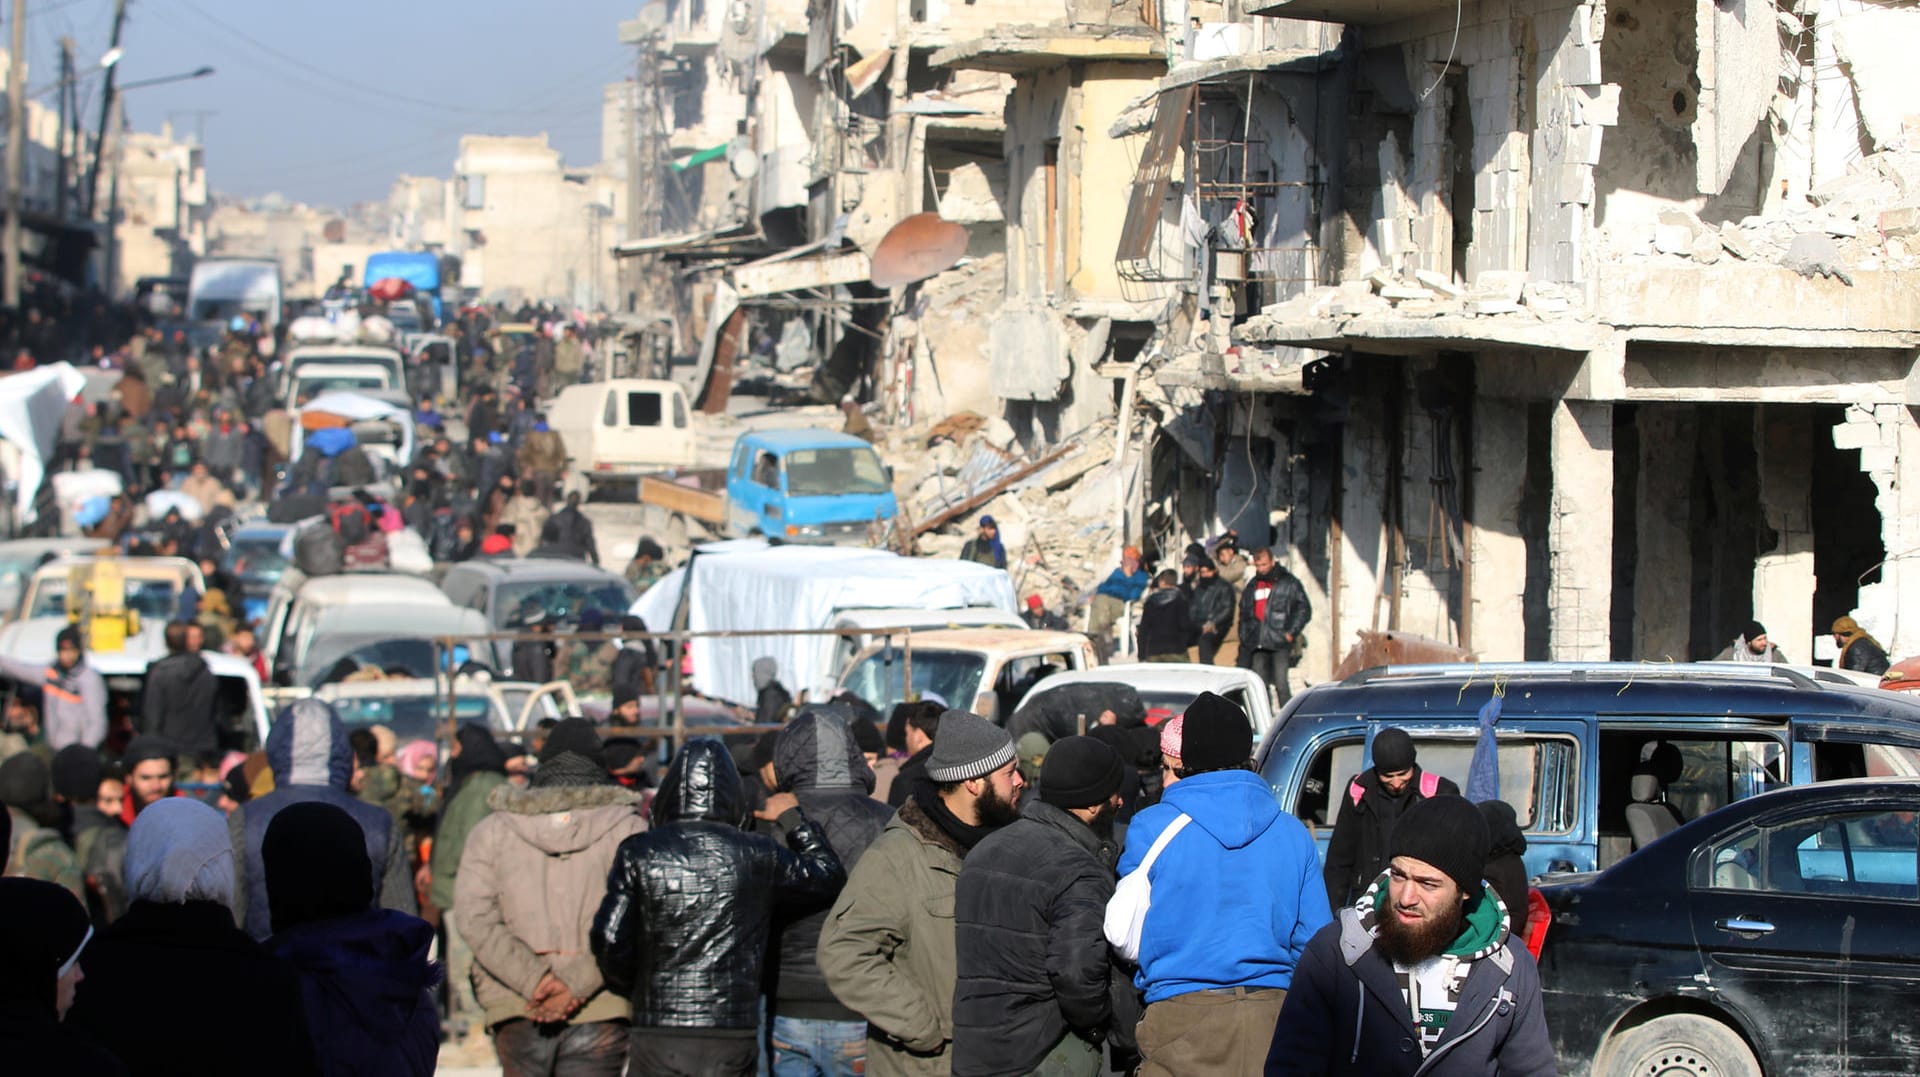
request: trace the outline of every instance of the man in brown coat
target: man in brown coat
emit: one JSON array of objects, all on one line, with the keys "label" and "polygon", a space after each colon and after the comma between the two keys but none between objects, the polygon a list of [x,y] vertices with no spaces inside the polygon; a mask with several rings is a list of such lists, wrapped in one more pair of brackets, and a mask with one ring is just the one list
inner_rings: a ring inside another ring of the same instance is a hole
[{"label": "man in brown coat", "polygon": [[588,943],[593,919],[605,895],[609,870],[623,840],[646,829],[638,793],[614,783],[605,770],[604,748],[589,722],[573,717],[554,726],[541,750],[538,766],[527,789],[502,784],[487,798],[491,811],[468,835],[455,886],[454,923],[473,951],[473,983],[505,1077],[562,1072],[587,1077],[619,1077],[628,1058],[629,1001],[608,991]]}]

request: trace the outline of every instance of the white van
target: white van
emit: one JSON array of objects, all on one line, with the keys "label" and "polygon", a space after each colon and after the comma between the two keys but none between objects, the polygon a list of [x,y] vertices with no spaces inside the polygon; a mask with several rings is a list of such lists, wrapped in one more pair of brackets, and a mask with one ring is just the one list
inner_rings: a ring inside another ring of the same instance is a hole
[{"label": "white van", "polygon": [[619,379],[566,387],[544,410],[549,427],[561,435],[569,455],[567,487],[590,494],[595,482],[636,480],[643,473],[695,465],[696,443],[689,404],[681,387],[670,380]]},{"label": "white van", "polygon": [[[273,680],[288,684],[314,635],[317,620],[327,610],[351,605],[374,606],[403,605],[427,609],[447,607],[450,603],[438,586],[427,578],[397,573],[355,572],[310,579],[291,567],[275,585],[258,639]],[[405,621],[394,621],[394,635],[408,632]]]},{"label": "white van", "polygon": [[281,324],[283,288],[279,264],[271,260],[231,258],[202,258],[192,268],[188,294],[188,320],[195,322],[226,322],[241,314],[254,314],[269,335]]}]

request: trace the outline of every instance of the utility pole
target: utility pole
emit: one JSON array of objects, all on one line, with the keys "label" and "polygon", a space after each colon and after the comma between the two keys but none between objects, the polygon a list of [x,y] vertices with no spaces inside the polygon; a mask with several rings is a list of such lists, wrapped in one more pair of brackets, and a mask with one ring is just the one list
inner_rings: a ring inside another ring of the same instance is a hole
[{"label": "utility pole", "polygon": [[5,151],[6,213],[4,228],[4,307],[12,312],[20,308],[22,273],[22,227],[25,126],[25,26],[26,0],[13,0],[12,9],[11,46],[8,71],[8,137]]},{"label": "utility pole", "polygon": [[[108,67],[105,74],[104,85],[94,157],[90,165],[84,202],[84,215],[89,218],[93,216],[96,204],[101,161],[105,154],[105,144],[108,123],[116,97],[116,79],[118,63]],[[114,17],[108,53],[112,54],[119,48],[126,15],[126,0],[116,0]]]},{"label": "utility pole", "polygon": [[61,71],[59,87],[59,134],[57,146],[58,162],[58,179],[55,196],[55,215],[64,225],[68,204],[69,186],[72,175],[69,137],[78,124],[78,118],[71,106],[71,89],[75,75],[74,64],[75,45],[70,35],[60,38],[61,54]]}]

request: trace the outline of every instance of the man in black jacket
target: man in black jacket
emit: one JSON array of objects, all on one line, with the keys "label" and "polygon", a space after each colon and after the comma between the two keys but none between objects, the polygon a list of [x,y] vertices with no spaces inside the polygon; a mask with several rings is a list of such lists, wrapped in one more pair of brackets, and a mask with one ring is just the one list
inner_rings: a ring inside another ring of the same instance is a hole
[{"label": "man in black jacket", "polygon": [[577,491],[566,494],[565,507],[551,516],[543,527],[540,543],[566,551],[568,556],[583,559],[597,566],[600,562],[593,525],[580,508],[581,496]]},{"label": "man in black jacket", "polygon": [[1386,866],[1388,844],[1397,820],[1416,802],[1438,795],[1459,795],[1456,783],[1418,767],[1415,746],[1405,730],[1389,727],[1376,734],[1372,745],[1373,766],[1354,777],[1334,795],[1346,798],[1339,806],[1325,861],[1324,872],[1330,907],[1337,910],[1353,902]]},{"label": "man in black jacket", "polygon": [[1238,666],[1254,671],[1273,689],[1282,705],[1290,698],[1289,672],[1298,635],[1311,618],[1311,604],[1299,580],[1275,560],[1270,549],[1255,550],[1251,563],[1255,573],[1242,592],[1240,609],[1241,637]]},{"label": "man in black jacket", "polygon": [[[996,1077],[1037,1072],[1092,1077],[1102,1072],[1100,1047],[1116,1017],[1111,992],[1116,986],[1103,926],[1105,908],[1114,891],[1117,850],[1094,829],[1118,809],[1125,762],[1113,748],[1092,737],[1074,736],[1055,741],[1042,764],[1038,797],[1026,804],[1019,819],[984,839],[965,860],[957,882],[955,914],[958,977],[955,991],[952,1071],[958,1077]],[[1130,998],[1133,988],[1121,975],[1118,984]],[[1123,1033],[1130,1037],[1132,1020],[1122,1016]]]},{"label": "man in black jacket", "polygon": [[1202,664],[1211,664],[1233,627],[1238,603],[1234,587],[1219,575],[1218,567],[1212,558],[1203,558],[1199,565],[1189,601],[1190,619],[1197,628],[1198,661]]},{"label": "man in black jacket", "polygon": [[[817,938],[834,898],[828,895],[810,899],[797,898],[776,908],[773,921],[775,963],[769,994],[773,1000],[771,1035],[774,1070],[781,1073],[808,1071],[828,1075],[860,1073],[866,1056],[867,1023],[862,1016],[841,1004],[829,989],[816,959]],[[773,763],[778,790],[793,793],[806,817],[824,832],[827,842],[849,874],[892,817],[892,810],[870,796],[876,780],[850,727],[855,715],[842,703],[809,704],[777,735]],[[766,833],[778,825],[763,820],[756,829]]]},{"label": "man in black jacket", "polygon": [[651,807],[652,830],[626,839],[617,853],[605,897],[594,920],[590,945],[607,984],[632,1001],[631,1072],[649,1074],[693,1074],[746,1077],[756,1071],[762,978],[770,921],[775,907],[785,901],[831,899],[845,883],[846,874],[818,825],[807,820],[794,793],[771,794],[760,815],[777,823],[787,844],[742,829],[747,821],[739,773],[726,747],[718,739],[700,738],[688,743],[666,774]]},{"label": "man in black jacket", "polygon": [[1539,972],[1523,943],[1512,935],[1504,908],[1481,879],[1491,841],[1477,808],[1459,796],[1441,796],[1412,805],[1392,833],[1390,865],[1355,907],[1344,909],[1312,938],[1295,972],[1275,1030],[1265,1069],[1266,1077],[1462,1077],[1497,1073],[1506,1077],[1550,1077],[1557,1072],[1555,1055],[1543,1014]]},{"label": "man in black jacket", "polygon": [[1178,576],[1173,570],[1162,570],[1155,579],[1153,588],[1143,602],[1138,634],[1138,654],[1148,662],[1184,663],[1187,659],[1187,649],[1196,634],[1189,616],[1188,598],[1178,585]]},{"label": "man in black jacket", "polygon": [[899,725],[898,745],[909,754],[901,764],[887,795],[887,806],[897,809],[905,804],[918,785],[927,781],[926,772],[927,762],[932,753],[935,735],[946,708],[937,700],[922,700],[896,705],[890,718],[887,739],[891,747],[895,740],[895,722]]},{"label": "man in black jacket", "polygon": [[196,649],[190,648],[187,622],[178,621],[167,624],[164,635],[168,655],[150,665],[142,694],[142,720],[139,732],[164,738],[189,762],[216,757],[219,748],[214,708],[218,681]]}]

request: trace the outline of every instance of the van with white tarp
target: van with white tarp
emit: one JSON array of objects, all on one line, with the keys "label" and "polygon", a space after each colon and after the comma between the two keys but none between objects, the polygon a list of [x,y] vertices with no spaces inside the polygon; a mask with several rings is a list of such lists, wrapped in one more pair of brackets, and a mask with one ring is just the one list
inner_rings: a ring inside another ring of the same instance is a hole
[{"label": "van with white tarp", "polygon": [[390,479],[399,474],[413,458],[415,447],[414,415],[406,407],[362,393],[328,392],[316,397],[292,413],[289,459],[299,461],[306,438],[316,429],[345,426],[352,432],[355,443],[372,458],[381,461],[381,479]]},{"label": "van with white tarp", "polygon": [[[691,641],[694,689],[704,695],[746,705],[755,701],[750,669],[755,658],[770,657],[778,663],[780,680],[793,692],[815,700],[829,698],[835,690],[841,649],[837,637],[816,630],[831,629],[848,610],[870,609],[963,610],[989,608],[1017,617],[1013,583],[1005,570],[970,562],[902,557],[885,550],[834,546],[772,545],[759,538],[711,543],[698,548],[687,566],[667,574],[640,597],[632,609],[655,632],[671,630],[687,578],[687,629],[696,632],[814,630],[816,634],[738,637],[700,636]],[[866,636],[909,625],[859,625]]]}]

